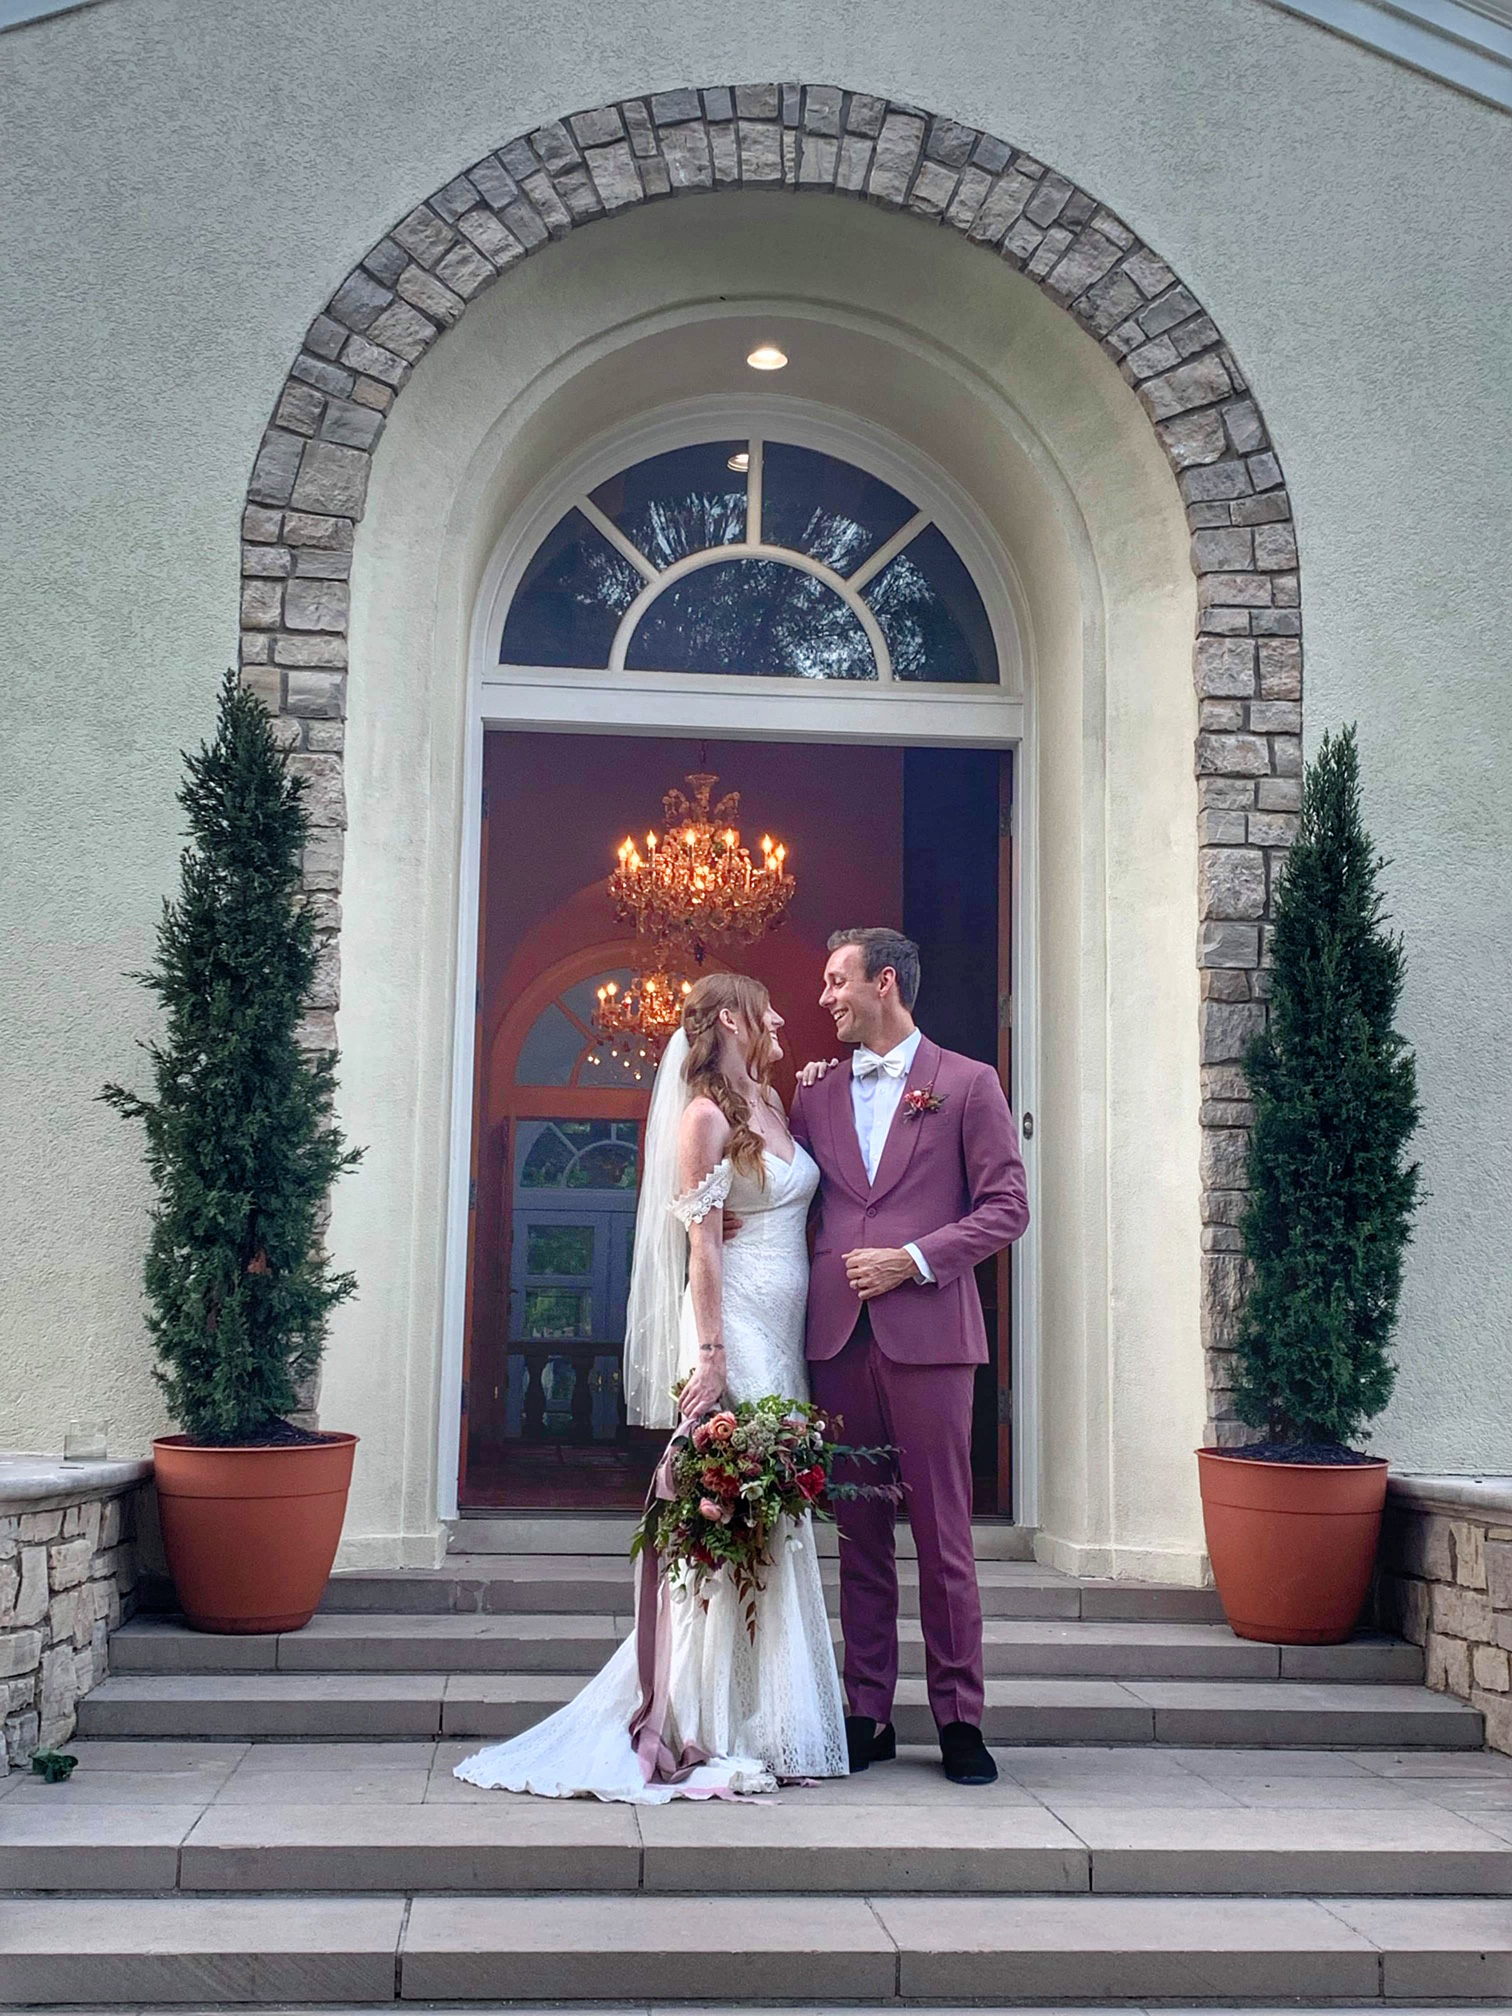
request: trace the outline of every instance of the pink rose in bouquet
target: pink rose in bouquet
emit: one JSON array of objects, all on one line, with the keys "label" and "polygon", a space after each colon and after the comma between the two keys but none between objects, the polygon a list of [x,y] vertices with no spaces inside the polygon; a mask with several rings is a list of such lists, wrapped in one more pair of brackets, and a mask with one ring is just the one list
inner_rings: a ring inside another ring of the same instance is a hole
[{"label": "pink rose in bouquet", "polygon": [[727,1572],[741,1602],[748,1631],[755,1637],[756,1597],[786,1526],[811,1516],[829,1517],[825,1497],[899,1496],[896,1482],[831,1484],[831,1469],[839,1456],[891,1466],[892,1448],[846,1449],[839,1441],[841,1422],[820,1416],[809,1403],[776,1396],[721,1408],[675,1433],[663,1465],[672,1495],[649,1500],[631,1550],[634,1556],[649,1548],[658,1558],[663,1572],[687,1575],[704,1603],[703,1585],[713,1576]]}]

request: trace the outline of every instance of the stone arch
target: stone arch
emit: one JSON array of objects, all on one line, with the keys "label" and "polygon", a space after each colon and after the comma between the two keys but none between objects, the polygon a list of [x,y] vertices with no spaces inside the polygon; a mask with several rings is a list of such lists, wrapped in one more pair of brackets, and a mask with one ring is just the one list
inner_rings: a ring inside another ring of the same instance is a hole
[{"label": "stone arch", "polygon": [[1240,1440],[1229,1402],[1232,1328],[1241,1284],[1238,1230],[1250,1109],[1238,1058],[1266,1014],[1265,940],[1276,874],[1294,832],[1300,795],[1302,660],[1298,557],[1288,489],[1257,402],[1222,332],[1170,266],[1115,214],[1055,170],[992,135],[921,109],[828,85],[762,84],[657,93],[581,111],[508,141],[421,202],[362,258],[311,322],[256,455],[242,525],[241,675],[275,715],[307,787],[313,830],[304,868],[325,948],[308,1030],[313,1044],[332,1044],[338,995],[349,574],[373,456],[393,402],[428,351],[502,272],[572,230],[652,200],[745,186],[848,197],[950,228],[1038,285],[1112,357],[1149,415],[1185,501],[1200,610],[1193,666],[1200,711],[1194,756],[1198,787],[1203,1332],[1213,1438]]}]

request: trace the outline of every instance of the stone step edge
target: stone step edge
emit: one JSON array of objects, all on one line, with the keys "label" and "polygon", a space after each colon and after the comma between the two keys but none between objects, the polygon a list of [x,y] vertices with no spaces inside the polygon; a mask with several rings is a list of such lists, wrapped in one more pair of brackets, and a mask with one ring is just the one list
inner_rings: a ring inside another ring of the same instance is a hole
[{"label": "stone step edge", "polygon": [[[636,1513],[584,1513],[562,1514],[477,1510],[447,1522],[448,1555],[508,1552],[519,1555],[625,1554],[639,1519]],[[980,1516],[972,1520],[973,1547],[978,1560],[1034,1562],[1035,1529],[1001,1519]],[[821,1521],[815,1531],[821,1555],[833,1558],[839,1543],[833,1524]],[[898,1521],[897,1547],[900,1558],[914,1558],[914,1540],[906,1521]]]},{"label": "stone step edge", "polygon": [[[192,1631],[174,1616],[136,1618],[112,1635],[111,1670],[119,1675],[271,1673],[550,1674],[591,1674],[630,1628],[629,1616],[605,1612],[440,1613],[463,1629],[439,1629],[436,1615],[365,1611],[325,1613],[342,1619],[341,1629],[218,1638]],[[1174,1628],[1166,1621],[1011,1619],[984,1617],[984,1644],[989,1678],[1130,1680],[1231,1679],[1256,1683],[1422,1685],[1424,1665],[1421,1649],[1382,1634],[1362,1634],[1338,1647],[1275,1646],[1236,1638],[1221,1624],[1183,1622],[1177,1627],[1193,1634],[1166,1644],[1151,1635]],[[921,1671],[923,1637],[917,1618],[900,1618],[905,1671]]]},{"label": "stone step edge", "polygon": [[1295,1831],[1258,1842],[1211,1840],[1211,1828],[1194,1823],[1184,1841],[1098,1844],[1097,1831],[1121,1832],[1117,1816],[1102,1811],[1095,1822],[1012,1808],[1025,1822],[998,1840],[939,1841],[930,1826],[908,1827],[915,1805],[865,1808],[892,1836],[858,1844],[841,1823],[854,1809],[828,1808],[834,1829],[789,1840],[724,1837],[704,1843],[589,1827],[575,1832],[567,1813],[558,1839],[513,1836],[514,1810],[469,1801],[416,1806],[139,1808],[120,1816],[107,1842],[89,1838],[99,1809],[66,1808],[74,1827],[0,1830],[0,1900],[64,1894],[93,1898],[477,1894],[699,1896],[713,1889],[741,1897],[793,1888],[807,1896],[920,1895],[1149,1897],[1512,1898],[1512,1842],[1465,1821],[1462,1841],[1421,1847],[1399,1837],[1386,1847],[1370,1842],[1368,1812],[1352,1812],[1359,1833],[1321,1847],[1305,1840],[1313,1808],[1294,1813]]},{"label": "stone step edge", "polygon": [[[1374,1698],[1364,1703],[1313,1700],[1343,1689],[1284,1682],[997,1681],[989,1681],[983,1725],[990,1742],[1002,1744],[1171,1745],[1190,1747],[1481,1749],[1484,1718],[1466,1704],[1419,1689],[1360,1688]],[[460,1675],[341,1675],[346,1690],[340,1696],[308,1685],[325,1676],[274,1674],[194,1676],[216,1684],[197,1694],[185,1692],[182,1676],[123,1676],[107,1681],[80,1703],[78,1733],[82,1738],[223,1738],[290,1741],[342,1737],[502,1739],[533,1725],[578,1690],[550,1684],[555,1677]],[[935,1733],[921,1681],[902,1680],[894,1718],[902,1742],[931,1742]],[[1134,1688],[1195,1689],[1192,1699],[1141,1700]],[[1231,1691],[1258,1687],[1272,1697],[1263,1703],[1223,1699]],[[1065,1699],[1072,1689],[1101,1689],[1092,1699]],[[1402,1705],[1409,1691],[1416,1706]]]},{"label": "stone step edge", "polygon": [[[439,1569],[350,1570],[333,1575],[319,1604],[321,1614],[362,1614],[371,1611],[399,1611],[403,1614],[535,1614],[546,1577],[516,1572],[520,1557],[455,1557]],[[1121,1622],[1224,1622],[1217,1590],[1170,1584],[1070,1580],[1047,1570],[1044,1575],[1002,1580],[983,1575],[984,1615],[1025,1620]],[[622,1556],[594,1557],[595,1572],[568,1585],[587,1597],[575,1607],[587,1611],[599,1607],[605,1594],[612,1602],[630,1588],[630,1570]],[[167,1578],[148,1574],[138,1587],[138,1610],[147,1615],[171,1614],[178,1609],[176,1594]],[[918,1580],[904,1565],[899,1588],[903,1615],[917,1615]],[[833,1607],[838,1582],[832,1573],[826,1576],[826,1592]],[[545,1557],[527,1557],[537,1569]]]},{"label": "stone step edge", "polygon": [[758,1925],[743,1895],[703,1895],[691,1933],[687,1897],[577,1897],[516,1894],[299,1898],[272,1896],[17,1900],[0,1906],[0,1987],[10,2004],[130,2006],[413,2002],[578,2003],[604,2010],[678,1999],[717,2007],[734,1973],[751,2003],[1000,2004],[1008,2000],[1185,2002],[1192,1986],[1222,1981],[1229,2003],[1383,2002],[1504,1995],[1512,1959],[1512,1918],[1497,1900],[1142,1897],[813,1897],[767,1894]]}]

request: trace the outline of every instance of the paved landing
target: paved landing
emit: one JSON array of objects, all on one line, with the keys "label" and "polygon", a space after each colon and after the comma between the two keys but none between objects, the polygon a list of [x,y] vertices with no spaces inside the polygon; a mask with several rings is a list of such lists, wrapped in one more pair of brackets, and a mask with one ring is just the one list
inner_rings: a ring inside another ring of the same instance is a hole
[{"label": "paved landing", "polygon": [[1000,1782],[978,1790],[949,1786],[931,1750],[905,1749],[895,1764],[744,1805],[677,1803],[661,1808],[540,1800],[480,1790],[451,1775],[472,1743],[76,1743],[77,1772],[59,1787],[16,1773],[0,1787],[0,1889],[347,1893],[469,1890],[736,1893],[783,1888],[818,1894],[1146,1894],[1512,1897],[1512,1760],[1485,1752],[999,1748]]}]

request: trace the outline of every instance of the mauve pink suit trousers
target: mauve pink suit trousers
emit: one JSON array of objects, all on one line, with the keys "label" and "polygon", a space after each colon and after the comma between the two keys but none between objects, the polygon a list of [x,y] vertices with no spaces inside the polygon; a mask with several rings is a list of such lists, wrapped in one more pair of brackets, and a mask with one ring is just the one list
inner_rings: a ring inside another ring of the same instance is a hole
[{"label": "mauve pink suit trousers", "polygon": [[[1013,1118],[994,1070],[924,1039],[919,1046],[875,1176],[869,1183],[853,1121],[850,1069],[837,1069],[795,1098],[791,1130],[820,1166],[822,1181],[815,1205],[806,1344],[814,1399],[843,1420],[845,1440],[856,1446],[892,1443],[918,1558],[928,1697],[937,1724],[982,1722],[983,1692],[980,1603],[971,1533],[971,1422],[975,1367],[990,1355],[973,1268],[1017,1239],[1029,1223],[1024,1176]],[[894,1507],[886,1500],[838,1501],[845,1686],[850,1713],[891,1718],[898,1663]],[[934,1284],[906,1284],[863,1306],[845,1278],[844,1254],[861,1247],[899,1248],[917,1244],[935,1276]],[[914,1116],[907,1096],[927,1091],[939,1104]],[[847,1473],[860,1482],[882,1482],[884,1472],[857,1465]]]}]

